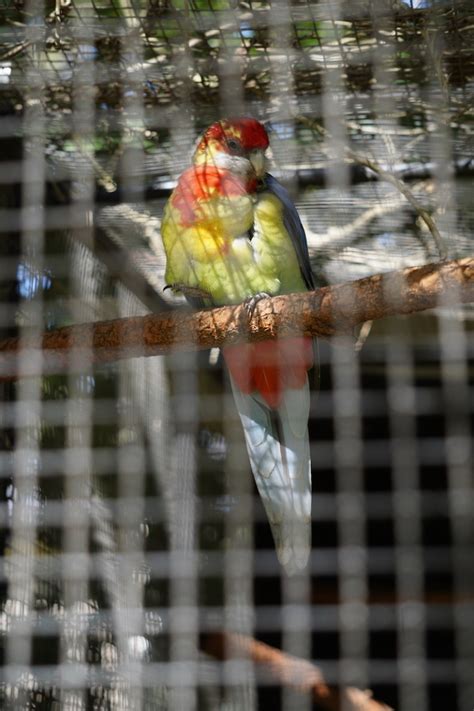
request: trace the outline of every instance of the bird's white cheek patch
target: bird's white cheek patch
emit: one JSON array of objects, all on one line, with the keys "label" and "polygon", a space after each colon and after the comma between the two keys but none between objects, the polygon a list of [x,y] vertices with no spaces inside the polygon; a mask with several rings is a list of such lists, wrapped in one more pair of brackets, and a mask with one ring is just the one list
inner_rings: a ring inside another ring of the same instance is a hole
[{"label": "bird's white cheek patch", "polygon": [[252,166],[249,160],[242,156],[235,156],[222,152],[217,152],[214,157],[214,162],[216,167],[227,170],[233,174],[242,177],[244,180],[252,171]]}]

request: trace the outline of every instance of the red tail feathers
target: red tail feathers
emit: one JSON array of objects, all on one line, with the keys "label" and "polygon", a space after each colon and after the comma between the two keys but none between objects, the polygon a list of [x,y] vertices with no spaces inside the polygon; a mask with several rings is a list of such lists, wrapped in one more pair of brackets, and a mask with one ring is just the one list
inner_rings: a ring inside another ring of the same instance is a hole
[{"label": "red tail feathers", "polygon": [[248,394],[258,391],[271,408],[277,408],[281,401],[282,394],[286,388],[302,388],[306,380],[306,371],[313,366],[313,350],[312,339],[303,337],[294,337],[248,344],[240,344],[224,347],[223,353],[228,368],[235,383],[243,393]]}]

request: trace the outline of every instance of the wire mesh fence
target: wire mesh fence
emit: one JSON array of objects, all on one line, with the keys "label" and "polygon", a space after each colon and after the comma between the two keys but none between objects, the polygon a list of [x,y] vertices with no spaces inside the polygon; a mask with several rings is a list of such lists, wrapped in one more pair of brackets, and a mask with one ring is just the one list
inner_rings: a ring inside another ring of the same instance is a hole
[{"label": "wire mesh fence", "polygon": [[[468,0],[351,0],[315,1],[153,0],[21,0],[0,3],[0,387],[2,587],[0,705],[6,709],[369,709],[396,708],[402,711],[472,710],[474,702],[474,618],[472,544],[473,311],[463,289],[472,288],[473,168],[474,9]],[[202,131],[217,119],[251,115],[268,126],[271,144],[270,172],[288,187],[304,224],[317,288],[392,271],[382,288],[391,315],[319,340],[317,376],[312,376],[309,425],[312,468],[312,550],[307,567],[288,577],[277,557],[269,523],[254,483],[228,375],[217,349],[201,349],[195,332],[165,355],[153,355],[137,342],[133,359],[124,341],[96,341],[95,323],[177,311],[184,323],[189,308],[182,297],[164,288],[166,260],[160,233],[164,206]],[[463,260],[465,281],[441,291],[435,308],[407,315],[401,305],[410,277],[400,270],[438,261]],[[67,358],[55,361],[43,346],[43,333],[74,324],[90,324],[67,348]],[[111,351],[103,364],[93,362],[98,347]],[[2,355],[14,351],[14,365]]]}]

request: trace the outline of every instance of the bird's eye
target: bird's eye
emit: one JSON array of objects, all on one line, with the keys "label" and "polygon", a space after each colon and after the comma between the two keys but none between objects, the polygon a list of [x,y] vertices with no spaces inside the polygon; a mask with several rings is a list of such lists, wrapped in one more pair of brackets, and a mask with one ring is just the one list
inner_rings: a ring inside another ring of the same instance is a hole
[{"label": "bird's eye", "polygon": [[227,147],[228,147],[230,151],[237,153],[241,152],[241,146],[239,142],[233,139],[228,139],[227,142]]}]

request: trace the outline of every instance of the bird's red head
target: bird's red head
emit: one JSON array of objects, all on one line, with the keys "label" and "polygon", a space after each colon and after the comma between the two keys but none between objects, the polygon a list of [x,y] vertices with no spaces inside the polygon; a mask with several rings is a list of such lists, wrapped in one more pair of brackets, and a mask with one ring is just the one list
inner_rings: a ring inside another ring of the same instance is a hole
[{"label": "bird's red head", "polygon": [[216,152],[245,157],[253,151],[265,151],[269,145],[268,135],[263,125],[253,118],[235,118],[221,120],[211,125],[204,133],[197,145],[195,153],[196,158],[203,154],[212,156]]},{"label": "bird's red head", "polygon": [[224,119],[215,123],[208,128],[198,142],[193,158],[194,165],[212,166],[218,170],[223,170],[233,175],[244,183],[249,192],[255,191],[259,180],[263,177],[266,171],[266,165],[265,152],[269,145],[268,135],[263,125],[253,118],[236,118],[234,119]]}]

